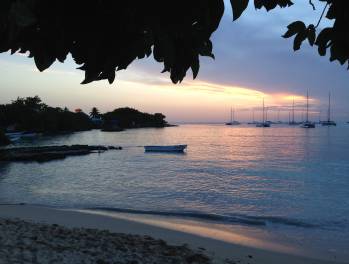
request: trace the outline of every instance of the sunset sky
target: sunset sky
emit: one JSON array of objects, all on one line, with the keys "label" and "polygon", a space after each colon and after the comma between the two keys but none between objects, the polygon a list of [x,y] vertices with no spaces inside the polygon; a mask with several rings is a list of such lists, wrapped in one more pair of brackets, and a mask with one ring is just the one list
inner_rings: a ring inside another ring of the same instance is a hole
[{"label": "sunset sky", "polygon": [[[253,107],[257,120],[263,97],[269,109],[269,119],[275,120],[279,109],[282,120],[288,120],[288,114],[294,97],[297,108],[297,118],[300,118],[305,102],[304,97],[308,88],[310,93],[312,118],[317,121],[321,110],[322,119],[325,119],[328,93],[332,92],[334,119],[340,121],[349,120],[349,72],[337,63],[330,63],[328,58],[318,56],[316,48],[311,48],[308,43],[304,43],[301,50],[295,53],[292,50],[292,40],[281,37],[289,23],[300,19],[308,23],[316,23],[324,6],[317,3],[317,11],[313,11],[307,0],[298,0],[292,8],[275,10],[268,14],[264,11],[255,11],[252,5],[237,22],[232,22],[231,8],[226,2],[226,11],[219,28],[212,38],[216,60],[201,57],[201,66],[198,78],[194,81],[190,71],[184,82],[178,85],[172,84],[167,73],[161,75],[162,65],[155,62],[153,58],[134,62],[126,71],[118,72],[115,84],[109,85],[105,80],[86,85],[79,85],[85,75],[82,71],[76,70],[76,66],[70,57],[64,65],[58,62],[42,74],[37,71],[33,60],[21,55],[0,54],[1,78],[0,82],[1,92],[0,103],[7,103],[19,96],[23,97],[38,95],[49,105],[66,107],[70,109],[81,108],[87,112],[95,105],[102,111],[107,111],[118,107],[129,106],[148,112],[163,112],[170,122],[224,122],[230,117],[230,107],[235,107],[237,119],[244,121],[250,120]],[[326,20],[321,25],[326,27]]]}]

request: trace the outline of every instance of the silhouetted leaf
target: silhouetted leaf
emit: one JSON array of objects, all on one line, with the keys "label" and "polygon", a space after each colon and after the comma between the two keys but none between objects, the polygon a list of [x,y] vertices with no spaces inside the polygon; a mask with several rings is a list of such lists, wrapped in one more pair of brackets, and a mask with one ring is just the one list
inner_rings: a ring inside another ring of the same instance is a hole
[{"label": "silhouetted leaf", "polygon": [[249,0],[230,0],[232,6],[233,14],[233,20],[235,20],[239,18],[243,12],[247,7],[249,2]]},{"label": "silhouetted leaf", "polygon": [[334,5],[331,5],[326,15],[327,18],[329,19],[333,19],[335,18],[335,14]]},{"label": "silhouetted leaf", "polygon": [[38,53],[34,55],[34,59],[36,66],[40,72],[44,71],[45,70],[51,66],[55,60],[55,58],[44,53]]},{"label": "silhouetted leaf", "polygon": [[322,30],[317,37],[315,44],[318,46],[318,51],[321,56],[325,56],[326,54],[327,46],[330,41],[332,37],[332,33],[333,29],[331,28],[326,28]]},{"label": "silhouetted leaf", "polygon": [[316,36],[316,31],[314,25],[311,24],[308,28],[307,35],[308,40],[310,45],[313,46],[315,42]]},{"label": "silhouetted leaf", "polygon": [[113,83],[115,79],[115,74],[116,76],[115,71],[116,70],[113,70],[109,72],[108,79],[108,81],[111,85]]},{"label": "silhouetted leaf", "polygon": [[305,24],[301,21],[297,21],[292,23],[287,26],[288,30],[282,37],[287,38],[292,37],[294,35],[298,34],[306,29]]},{"label": "silhouetted leaf", "polygon": [[197,76],[199,71],[200,65],[199,59],[198,56],[193,60],[191,67],[193,75],[193,79],[195,79]]},{"label": "silhouetted leaf", "polygon": [[21,27],[27,27],[32,25],[36,23],[36,17],[32,11],[33,10],[31,10],[34,4],[34,1],[28,0],[23,0],[21,1],[13,1],[12,7],[11,10],[11,15],[17,25]]},{"label": "silhouetted leaf", "polygon": [[297,21],[288,25],[288,30],[283,36],[284,38],[288,38],[305,30],[306,28],[305,24],[301,21]]},{"label": "silhouetted leaf", "polygon": [[299,50],[301,46],[303,41],[307,38],[307,31],[305,30],[297,34],[294,40],[294,44],[293,47],[294,51],[295,51]]},{"label": "silhouetted leaf", "polygon": [[255,5],[255,8],[260,9],[263,7],[268,11],[272,10],[273,9],[277,7],[275,6],[278,6],[282,8],[291,6],[292,4],[293,6],[293,2],[289,0],[256,0],[254,1]]},{"label": "silhouetted leaf", "polygon": [[[41,0],[1,0],[0,5],[0,52],[14,51],[28,52],[31,59],[33,56],[38,69],[42,71],[51,65],[56,59],[63,63],[70,52],[75,61],[85,73],[84,83],[100,80],[114,81],[115,71],[125,69],[137,58],[141,59],[150,56],[152,52],[155,60],[163,64],[165,71],[170,73],[171,80],[175,83],[181,82],[191,67],[194,76],[198,74],[200,56],[208,56],[213,58],[211,36],[219,25],[224,11],[224,0],[149,1],[118,1],[100,0],[96,1],[74,0],[45,1]],[[349,1],[341,0],[319,0],[328,6],[327,18],[333,19],[330,29],[324,29],[315,40],[320,55],[326,55],[326,50],[330,50],[330,59],[345,63],[349,58],[349,39],[347,34],[349,26]],[[307,29],[302,21],[297,21],[290,24],[284,38],[295,36],[293,49],[298,50],[306,38],[312,46],[316,36],[315,27],[311,25]],[[264,8],[268,11],[277,7],[287,7],[293,4],[291,0],[254,0],[254,4],[257,9]],[[249,0],[231,0],[233,11],[234,20],[241,16],[248,6]]]}]

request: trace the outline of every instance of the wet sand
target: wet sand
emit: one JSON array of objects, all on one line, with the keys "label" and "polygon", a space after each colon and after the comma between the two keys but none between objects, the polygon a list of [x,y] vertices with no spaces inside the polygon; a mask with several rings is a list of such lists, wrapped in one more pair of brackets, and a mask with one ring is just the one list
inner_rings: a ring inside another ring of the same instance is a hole
[{"label": "wet sand", "polygon": [[207,233],[200,235],[199,231],[194,234],[182,231],[178,231],[163,227],[124,218],[118,218],[78,211],[62,210],[36,206],[22,205],[0,205],[0,259],[14,258],[14,260],[22,261],[24,257],[28,263],[43,263],[55,260],[61,263],[67,263],[73,259],[75,264],[86,260],[86,263],[106,263],[110,262],[131,263],[205,263],[276,264],[292,264],[296,263],[323,264],[340,263],[302,257],[269,250],[254,248],[207,237]]}]

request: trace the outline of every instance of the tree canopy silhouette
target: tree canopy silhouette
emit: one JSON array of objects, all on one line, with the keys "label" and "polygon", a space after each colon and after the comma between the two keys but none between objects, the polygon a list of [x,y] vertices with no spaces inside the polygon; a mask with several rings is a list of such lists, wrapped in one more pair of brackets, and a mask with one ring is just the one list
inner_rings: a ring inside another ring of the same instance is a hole
[{"label": "tree canopy silhouette", "polygon": [[97,107],[93,107],[91,110],[90,115],[91,118],[99,118],[101,115]]},{"label": "tree canopy silhouette", "polygon": [[[107,79],[111,84],[115,78],[115,71],[126,69],[135,59],[140,59],[153,55],[154,59],[164,65],[163,72],[169,72],[172,83],[177,83],[183,80],[190,68],[194,78],[198,75],[200,65],[199,56],[208,56],[213,58],[211,36],[218,27],[224,11],[224,0],[182,0],[172,1],[154,0],[150,1],[76,0],[0,0],[0,52],[12,52],[29,53],[29,57],[33,58],[38,69],[43,71],[52,65],[55,59],[63,63],[70,52],[75,61],[85,73],[83,84],[98,80]],[[349,2],[344,0],[316,0],[324,3],[323,15],[333,21],[333,26],[319,30],[319,23],[306,25],[299,20],[289,25],[284,37],[288,38],[294,36],[294,50],[298,50],[304,40],[308,40],[310,44],[317,46],[320,55],[324,56],[329,50],[331,61],[336,60],[343,64],[347,63],[349,59]],[[288,7],[293,4],[291,0],[254,0],[254,5],[256,9],[264,8],[269,11],[277,7]],[[252,0],[230,0],[233,12],[233,20],[239,18]],[[313,6],[312,0],[308,3]]]}]

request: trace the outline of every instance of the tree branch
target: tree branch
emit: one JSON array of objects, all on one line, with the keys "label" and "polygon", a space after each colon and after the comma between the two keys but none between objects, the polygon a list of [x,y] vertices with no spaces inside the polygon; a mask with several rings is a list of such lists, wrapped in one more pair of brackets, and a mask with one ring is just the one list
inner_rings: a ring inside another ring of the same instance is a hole
[{"label": "tree branch", "polygon": [[329,4],[327,3],[324,8],[318,22],[316,26],[315,25],[315,29],[318,28],[318,27],[320,23],[327,8]]},{"label": "tree branch", "polygon": [[309,0],[309,4],[312,6],[313,10],[316,10],[315,6],[312,1],[313,0]]}]

